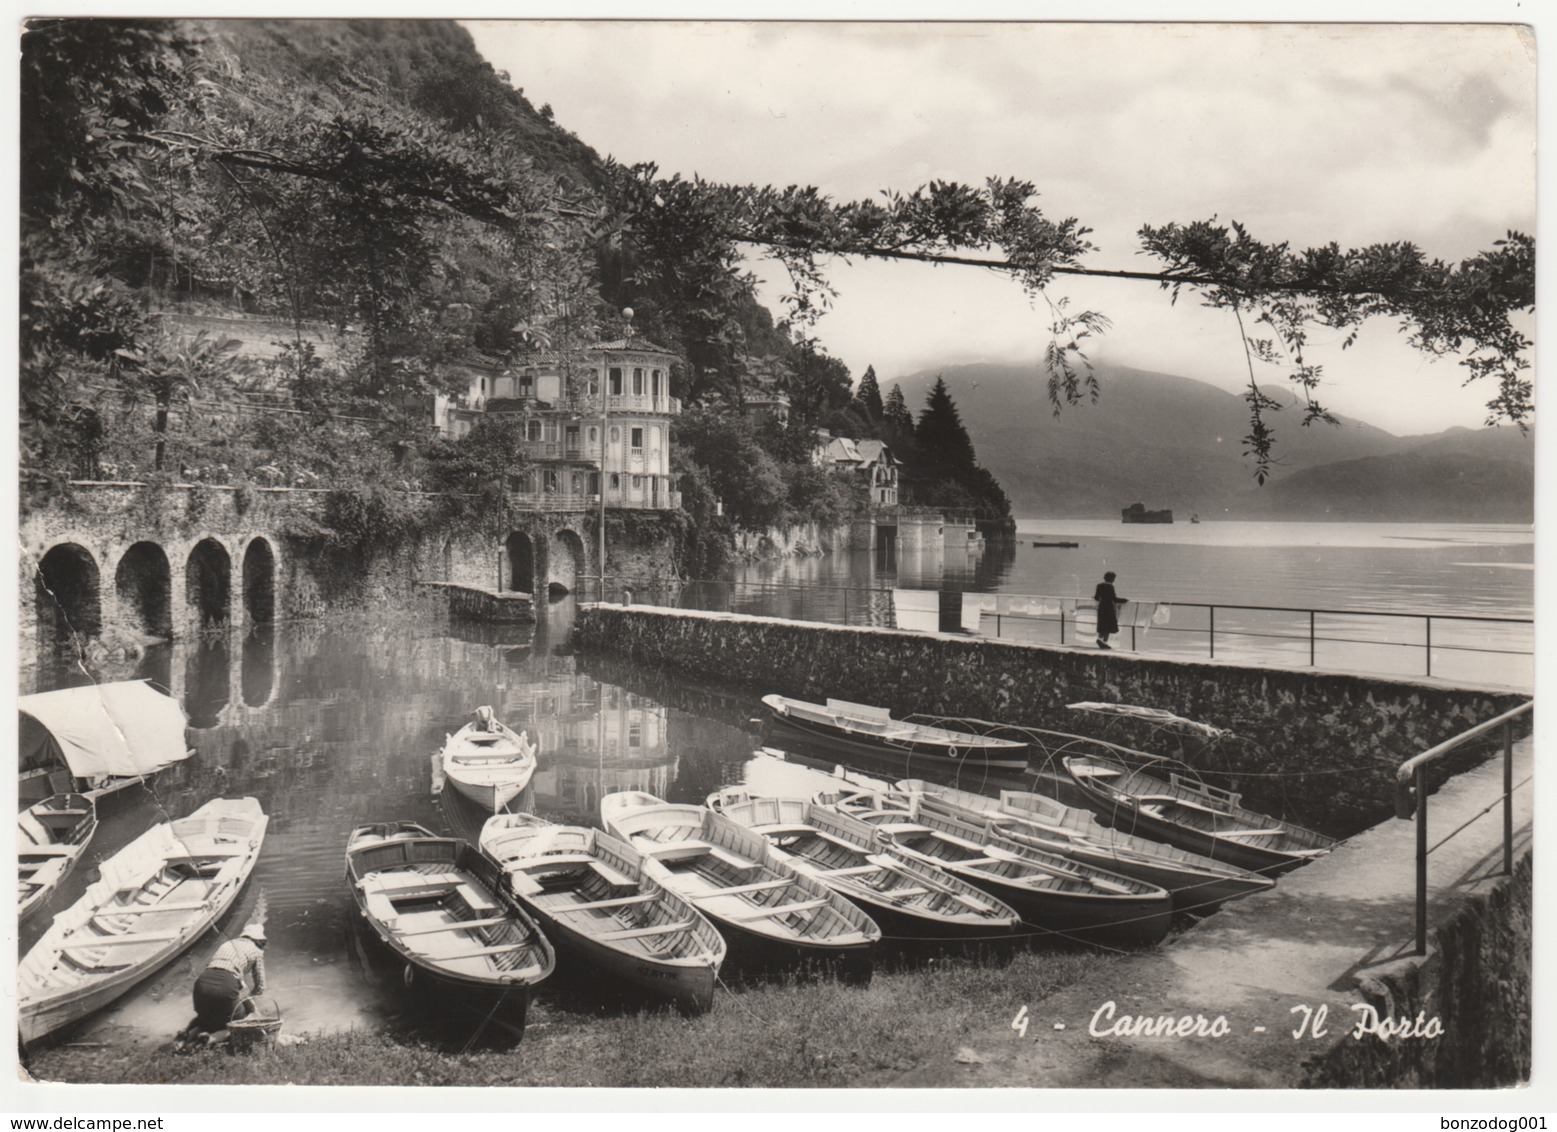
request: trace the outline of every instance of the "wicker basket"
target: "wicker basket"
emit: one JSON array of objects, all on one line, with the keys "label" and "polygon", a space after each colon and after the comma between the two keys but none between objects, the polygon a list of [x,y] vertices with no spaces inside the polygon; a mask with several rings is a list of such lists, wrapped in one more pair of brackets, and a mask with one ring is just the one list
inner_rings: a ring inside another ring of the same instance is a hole
[{"label": "wicker basket", "polygon": [[235,1016],[228,1026],[228,1045],[233,1052],[245,1052],[256,1047],[273,1044],[282,1027],[281,1011],[275,1000],[267,996],[255,996],[247,999],[239,1005]]}]

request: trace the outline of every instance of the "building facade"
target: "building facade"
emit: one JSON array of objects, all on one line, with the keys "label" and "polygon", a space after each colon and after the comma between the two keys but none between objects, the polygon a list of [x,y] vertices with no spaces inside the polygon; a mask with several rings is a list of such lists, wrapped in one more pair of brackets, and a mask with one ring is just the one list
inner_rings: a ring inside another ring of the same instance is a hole
[{"label": "building facade", "polygon": [[526,357],[505,368],[474,372],[465,406],[445,406],[439,426],[446,437],[464,436],[483,414],[517,417],[530,466],[510,483],[510,502],[514,507],[553,510],[583,509],[599,505],[602,489],[606,507],[646,510],[677,510],[681,503],[670,473],[670,422],[680,411],[680,401],[670,396],[670,371],[676,355],[647,341],[629,338],[594,345],[571,353],[551,353]]}]

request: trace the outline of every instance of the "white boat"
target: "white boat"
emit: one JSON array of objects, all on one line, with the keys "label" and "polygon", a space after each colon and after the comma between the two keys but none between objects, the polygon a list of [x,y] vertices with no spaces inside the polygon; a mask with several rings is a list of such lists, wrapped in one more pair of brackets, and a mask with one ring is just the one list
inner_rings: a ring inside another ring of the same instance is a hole
[{"label": "white boat", "polygon": [[741,790],[726,790],[710,795],[709,805],[733,821],[767,837],[773,849],[800,872],[811,875],[860,906],[889,936],[949,942],[963,940],[996,943],[1009,939],[1020,922],[1014,909],[938,866],[906,855],[885,843],[871,825],[805,798],[756,797]]},{"label": "white boat", "polygon": [[815,741],[875,756],[890,755],[946,765],[974,764],[983,767],[1026,768],[1029,758],[1028,743],[892,718],[887,709],[830,698],[822,705],[772,693],[761,698],[774,723]]},{"label": "white boat", "polygon": [[178,702],[142,680],[93,684],[21,697],[18,703],[20,714],[20,799],[29,803],[56,793],[77,792],[96,799],[141,782],[155,772],[194,753],[185,742],[185,716]]},{"label": "white boat", "polygon": [[536,769],[538,746],[529,739],[527,732],[515,732],[495,718],[490,707],[477,708],[477,720],[447,737],[440,760],[447,784],[489,812],[496,812],[521,793],[529,783]]},{"label": "white boat", "polygon": [[504,871],[513,895],[527,908],[557,948],[654,998],[671,1001],[686,1013],[702,1013],[712,1006],[718,974],[727,946],[717,929],[687,901],[646,873],[642,856],[628,844],[597,829],[552,824],[530,814],[496,814],[485,822],[480,835],[480,849]]},{"label": "white boat", "polygon": [[609,794],[600,803],[601,820],[607,831],[632,845],[645,859],[646,874],[682,896],[715,924],[732,948],[742,948],[753,961],[805,962],[813,960],[842,963],[842,974],[864,981],[873,969],[873,952],[882,932],[860,909],[813,877],[800,873],[773,852],[765,837],[701,806],[671,804],[647,793],[632,791]]},{"label": "white boat", "polygon": [[82,794],[66,793],[53,796],[20,811],[18,817],[19,919],[25,920],[47,902],[76,864],[98,826],[94,802]]},{"label": "white boat", "polygon": [[909,797],[919,797],[927,807],[966,816],[969,821],[987,822],[992,829],[1017,843],[1055,853],[1160,887],[1172,894],[1176,910],[1208,913],[1224,902],[1274,888],[1274,880],[1173,846],[1104,827],[1090,811],[1074,808],[1033,792],[1001,790],[999,799],[919,780],[902,780],[895,785]]},{"label": "white boat", "polygon": [[74,905],[61,913],[19,964],[19,1025],[23,1042],[34,1041],[110,1003],[188,949],[230,908],[259,857],[268,820],[255,798],[213,800],[185,818],[155,825],[100,866],[100,876]]}]

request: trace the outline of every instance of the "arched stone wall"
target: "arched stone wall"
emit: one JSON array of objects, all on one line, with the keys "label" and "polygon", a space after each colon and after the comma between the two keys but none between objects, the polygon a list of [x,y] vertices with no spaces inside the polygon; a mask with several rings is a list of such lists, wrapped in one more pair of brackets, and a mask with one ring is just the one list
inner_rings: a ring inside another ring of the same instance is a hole
[{"label": "arched stone wall", "polygon": [[267,624],[275,620],[277,567],[274,550],[269,541],[262,537],[254,537],[244,550],[242,569],[242,599],[247,624]]},{"label": "arched stone wall", "polygon": [[173,637],[172,568],[164,549],[156,543],[144,541],[132,544],[120,558],[115,572],[116,614],[118,622],[150,636],[166,639]]},{"label": "arched stone wall", "polygon": [[571,593],[577,592],[579,585],[579,577],[583,572],[587,557],[582,537],[572,529],[563,529],[556,532],[550,540],[547,569],[548,584],[550,589]]},{"label": "arched stone wall", "polygon": [[226,547],[217,539],[207,537],[196,543],[187,557],[185,567],[185,592],[186,622],[193,631],[232,624],[232,558]]},{"label": "arched stone wall", "polygon": [[87,548],[77,543],[59,543],[49,548],[39,560],[34,579],[34,595],[40,655],[67,645],[76,646],[100,633],[102,626],[101,576],[97,560]]},{"label": "arched stone wall", "polygon": [[516,592],[533,593],[535,588],[536,570],[534,543],[530,536],[524,532],[514,531],[509,534],[504,542],[502,589]]}]

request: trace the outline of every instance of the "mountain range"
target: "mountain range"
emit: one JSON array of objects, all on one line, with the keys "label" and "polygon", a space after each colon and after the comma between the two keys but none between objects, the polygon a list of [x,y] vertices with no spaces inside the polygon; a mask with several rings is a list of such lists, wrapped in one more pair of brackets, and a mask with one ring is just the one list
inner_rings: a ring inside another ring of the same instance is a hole
[{"label": "mountain range", "polygon": [[1533,522],[1535,435],[1510,426],[1477,430],[1458,428],[1423,436],[1397,436],[1361,420],[1338,417],[1339,425],[1302,425],[1296,397],[1287,389],[1265,389],[1287,407],[1267,416],[1276,433],[1274,472],[1262,487],[1255,483],[1252,459],[1243,454],[1249,412],[1242,397],[1192,378],[1099,364],[1100,401],[1065,407],[1056,418],[1046,396],[1044,377],[1030,364],[979,363],[926,370],[897,379],[909,406],[918,409],[937,376],[944,377],[982,464],[996,476],[1012,500],[1014,514],[1026,518],[1111,518],[1137,500],[1151,509],[1172,508],[1180,522],[1197,513],[1203,518],[1387,521]]}]

